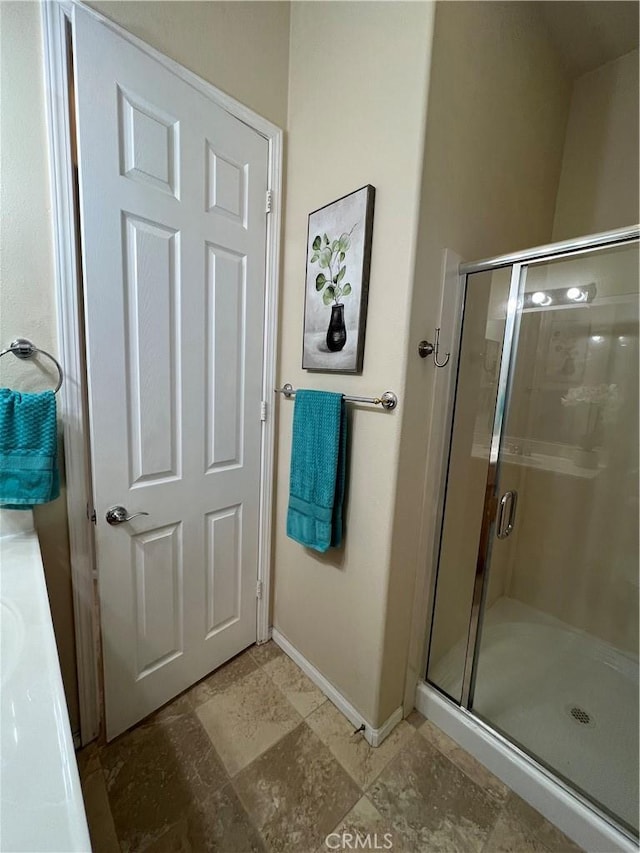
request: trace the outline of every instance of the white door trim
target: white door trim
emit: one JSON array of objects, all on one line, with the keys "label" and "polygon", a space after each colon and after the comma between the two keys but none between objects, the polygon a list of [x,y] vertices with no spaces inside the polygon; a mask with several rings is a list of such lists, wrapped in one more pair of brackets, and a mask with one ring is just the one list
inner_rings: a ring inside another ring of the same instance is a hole
[{"label": "white door trim", "polygon": [[88,456],[88,427],[85,400],[83,329],[83,309],[79,298],[78,263],[75,227],[75,200],[67,94],[69,85],[65,30],[67,19],[63,6],[56,3],[42,2],[45,89],[47,104],[51,191],[53,208],[57,320],[60,361],[65,375],[59,394],[59,408],[63,429],[67,505],[80,718],[80,739],[83,746],[99,734],[100,721],[97,632],[94,585],[93,532],[86,513],[92,502]]},{"label": "white door trim", "polygon": [[45,80],[54,229],[55,272],[60,356],[64,377],[60,398],[60,411],[63,424],[68,517],[82,745],[98,736],[102,713],[99,697],[99,632],[95,593],[95,570],[93,552],[93,528],[87,517],[87,509],[93,506],[89,461],[89,435],[86,411],[86,392],[83,306],[79,298],[73,165],[70,157],[71,138],[67,105],[69,81],[66,30],[74,5],[79,5],[107,27],[157,61],[182,80],[263,136],[268,141],[268,178],[272,197],[270,214],[267,219],[264,340],[262,390],[267,412],[262,431],[258,566],[258,580],[262,595],[257,601],[257,642],[265,642],[270,636],[270,599],[273,480],[275,437],[272,400],[275,383],[280,254],[283,136],[283,130],[77,0],[45,0],[42,5]]}]

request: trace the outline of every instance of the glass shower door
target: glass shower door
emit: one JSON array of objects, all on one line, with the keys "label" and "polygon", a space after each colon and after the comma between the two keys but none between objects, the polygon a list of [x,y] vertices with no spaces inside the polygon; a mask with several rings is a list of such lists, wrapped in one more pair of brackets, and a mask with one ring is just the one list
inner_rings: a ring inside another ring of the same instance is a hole
[{"label": "glass shower door", "polygon": [[469,617],[474,599],[474,583],[489,467],[502,351],[504,346],[511,268],[503,268],[469,275],[467,282],[457,375],[455,404],[448,464],[444,514],[439,551],[438,569],[427,678],[457,703],[461,702],[469,632]]},{"label": "glass shower door", "polygon": [[514,268],[503,354],[498,386],[478,566],[466,661],[457,700],[633,832],[638,830],[638,274],[638,242],[523,265],[520,271]]}]

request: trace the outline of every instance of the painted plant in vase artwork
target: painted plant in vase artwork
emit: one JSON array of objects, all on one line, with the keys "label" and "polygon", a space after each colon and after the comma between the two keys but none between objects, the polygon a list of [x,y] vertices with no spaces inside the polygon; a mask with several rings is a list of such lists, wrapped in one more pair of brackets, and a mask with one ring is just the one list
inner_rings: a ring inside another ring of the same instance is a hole
[{"label": "painted plant in vase artwork", "polygon": [[315,211],[309,217],[307,244],[306,285],[303,348],[303,369],[357,373],[362,370],[373,217],[374,187],[367,186]]},{"label": "painted plant in vase artwork", "polygon": [[321,270],[316,277],[315,286],[325,306],[331,306],[331,314],[326,339],[328,351],[337,352],[343,349],[346,343],[347,335],[344,319],[344,305],[341,300],[351,295],[352,289],[350,282],[343,282],[347,269],[346,262],[351,240],[351,236],[358,223],[354,223],[349,233],[342,233],[339,238],[331,240],[326,234],[316,236],[313,241],[311,263],[316,263]]}]

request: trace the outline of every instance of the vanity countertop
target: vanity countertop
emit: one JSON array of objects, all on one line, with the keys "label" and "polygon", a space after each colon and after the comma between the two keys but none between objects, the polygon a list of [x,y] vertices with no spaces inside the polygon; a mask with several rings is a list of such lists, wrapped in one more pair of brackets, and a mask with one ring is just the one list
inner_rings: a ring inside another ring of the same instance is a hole
[{"label": "vanity countertop", "polygon": [[0,851],[45,851],[90,851],[91,847],[55,640],[40,550],[31,512],[0,511]]}]

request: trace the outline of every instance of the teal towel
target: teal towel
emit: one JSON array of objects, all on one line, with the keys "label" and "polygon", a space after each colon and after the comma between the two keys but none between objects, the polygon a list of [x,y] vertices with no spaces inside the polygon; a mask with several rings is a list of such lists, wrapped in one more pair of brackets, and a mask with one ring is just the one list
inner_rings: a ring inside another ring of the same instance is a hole
[{"label": "teal towel", "polygon": [[342,517],[346,464],[346,413],[343,395],[327,392],[300,390],[296,392],[293,424],[289,502],[287,520],[287,536],[305,546],[324,553],[329,547],[338,547],[342,539]]},{"label": "teal towel", "polygon": [[59,479],[57,463],[57,431],[55,394],[52,390],[39,393],[19,393],[6,388],[0,388],[0,507],[15,509],[29,509],[36,505],[51,501],[59,496]]}]

